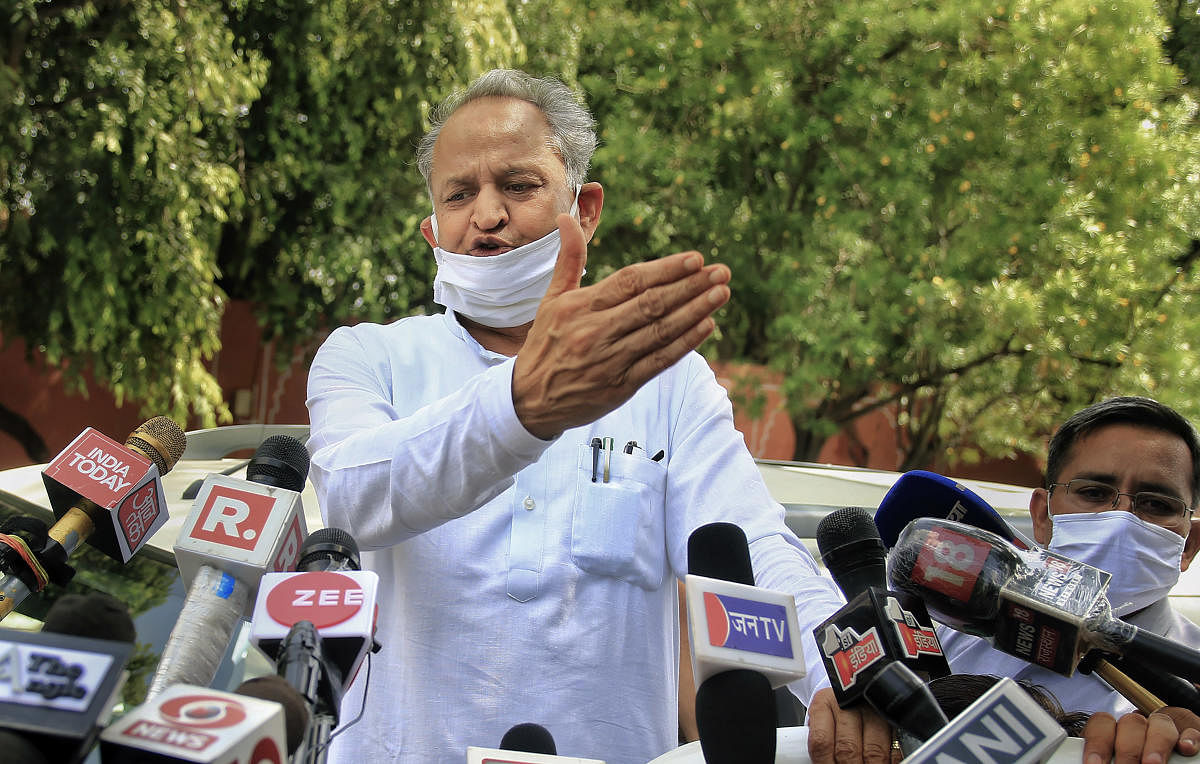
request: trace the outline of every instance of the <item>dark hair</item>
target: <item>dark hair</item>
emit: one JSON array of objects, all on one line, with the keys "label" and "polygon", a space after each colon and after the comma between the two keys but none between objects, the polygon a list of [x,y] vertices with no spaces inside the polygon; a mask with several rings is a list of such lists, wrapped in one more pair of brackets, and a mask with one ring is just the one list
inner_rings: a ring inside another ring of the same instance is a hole
[{"label": "dark hair", "polygon": [[1079,439],[1099,428],[1115,424],[1129,424],[1158,430],[1181,438],[1189,449],[1192,465],[1190,506],[1194,508],[1200,495],[1200,440],[1195,429],[1189,421],[1173,409],[1152,399],[1138,396],[1125,396],[1111,398],[1088,406],[1068,418],[1055,433],[1049,444],[1046,474],[1047,486],[1058,481],[1064,466],[1070,458],[1072,448]]},{"label": "dark hair", "polygon": [[[928,686],[944,713],[952,720],[999,681],[998,676],[979,674],[953,674],[930,681]],[[1055,696],[1048,690],[1027,680],[1016,680],[1018,685],[1024,690],[1065,729],[1069,736],[1079,737],[1091,714],[1082,711],[1066,712]]]}]

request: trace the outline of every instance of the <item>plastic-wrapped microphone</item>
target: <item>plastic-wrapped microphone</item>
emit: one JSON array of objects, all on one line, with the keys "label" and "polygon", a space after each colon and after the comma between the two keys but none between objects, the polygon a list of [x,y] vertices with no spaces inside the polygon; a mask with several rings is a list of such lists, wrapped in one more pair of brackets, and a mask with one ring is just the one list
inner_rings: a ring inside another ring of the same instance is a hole
[{"label": "plastic-wrapped microphone", "polygon": [[248,465],[246,481],[214,473],[205,478],[173,549],[187,590],[186,601],[165,646],[147,696],[152,698],[173,684],[210,685],[240,620],[250,616],[259,581],[266,572],[293,569],[305,530],[301,497],[309,465],[309,456],[303,444],[292,436],[278,435],[263,440]]},{"label": "plastic-wrapped microphone", "polygon": [[887,590],[884,545],[870,513],[863,508],[847,507],[826,515],[817,528],[816,539],[822,559],[849,602],[814,630],[814,636],[840,706],[847,709],[865,700],[889,722],[922,740],[948,722],[922,679],[948,675],[950,670],[923,602],[909,593]]},{"label": "plastic-wrapped microphone", "polygon": [[997,649],[1070,677],[1083,654],[1092,648],[1119,655],[1128,655],[1194,682],[1200,681],[1200,652],[1113,618],[1106,593],[1109,574],[1047,550],[1021,551],[997,535],[959,523],[921,518],[905,528],[888,560],[888,573],[892,586],[923,598],[934,618],[958,630],[985,638]]}]

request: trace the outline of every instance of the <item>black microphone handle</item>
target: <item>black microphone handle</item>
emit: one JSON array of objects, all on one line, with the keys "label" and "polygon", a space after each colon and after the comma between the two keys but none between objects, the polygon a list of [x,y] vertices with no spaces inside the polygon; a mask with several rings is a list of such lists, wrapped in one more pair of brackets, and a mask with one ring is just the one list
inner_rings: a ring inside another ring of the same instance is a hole
[{"label": "black microphone handle", "polygon": [[864,698],[887,722],[925,742],[949,722],[929,688],[911,669],[902,662],[893,660],[878,673],[864,690]]},{"label": "black microphone handle", "polygon": [[1128,655],[1121,657],[1111,655],[1107,658],[1110,663],[1170,706],[1185,708],[1200,716],[1200,690],[1192,683],[1176,675],[1163,671],[1161,667],[1150,664],[1138,655]]},{"label": "black microphone handle", "polygon": [[[1150,665],[1157,666],[1159,670],[1168,672],[1191,682],[1200,682],[1200,652],[1169,639],[1121,622],[1116,622],[1132,629],[1132,635],[1123,646],[1118,643],[1119,653],[1123,655],[1134,655],[1135,659]],[[1126,629],[1120,629],[1122,634],[1126,633]]]}]

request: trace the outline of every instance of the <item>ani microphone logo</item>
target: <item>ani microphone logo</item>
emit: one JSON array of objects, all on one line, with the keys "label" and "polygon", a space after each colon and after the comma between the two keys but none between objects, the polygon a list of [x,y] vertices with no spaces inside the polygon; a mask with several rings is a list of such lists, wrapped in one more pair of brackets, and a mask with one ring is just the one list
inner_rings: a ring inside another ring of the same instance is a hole
[{"label": "ani microphone logo", "polygon": [[706,591],[703,595],[710,644],[714,646],[747,651],[789,659],[793,656],[785,606],[745,599]]},{"label": "ani microphone logo", "polygon": [[878,630],[874,626],[860,636],[853,628],[840,629],[836,624],[831,624],[826,627],[821,646],[828,663],[832,663],[835,669],[831,676],[835,674],[843,690],[849,689],[855,684],[859,675],[868,668],[883,658],[885,654]]}]

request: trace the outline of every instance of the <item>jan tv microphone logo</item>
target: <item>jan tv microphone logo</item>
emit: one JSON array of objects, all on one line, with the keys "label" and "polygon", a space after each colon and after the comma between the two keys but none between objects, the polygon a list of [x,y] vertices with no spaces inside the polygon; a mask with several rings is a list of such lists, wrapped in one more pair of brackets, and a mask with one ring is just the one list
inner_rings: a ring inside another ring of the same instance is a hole
[{"label": "jan tv microphone logo", "polygon": [[710,645],[754,652],[784,658],[792,658],[791,636],[788,629],[786,608],[781,605],[757,601],[706,591],[703,596]]},{"label": "jan tv microphone logo", "polygon": [[237,547],[249,551],[253,551],[262,535],[276,501],[274,497],[214,483],[191,532],[193,538],[218,544]]}]

